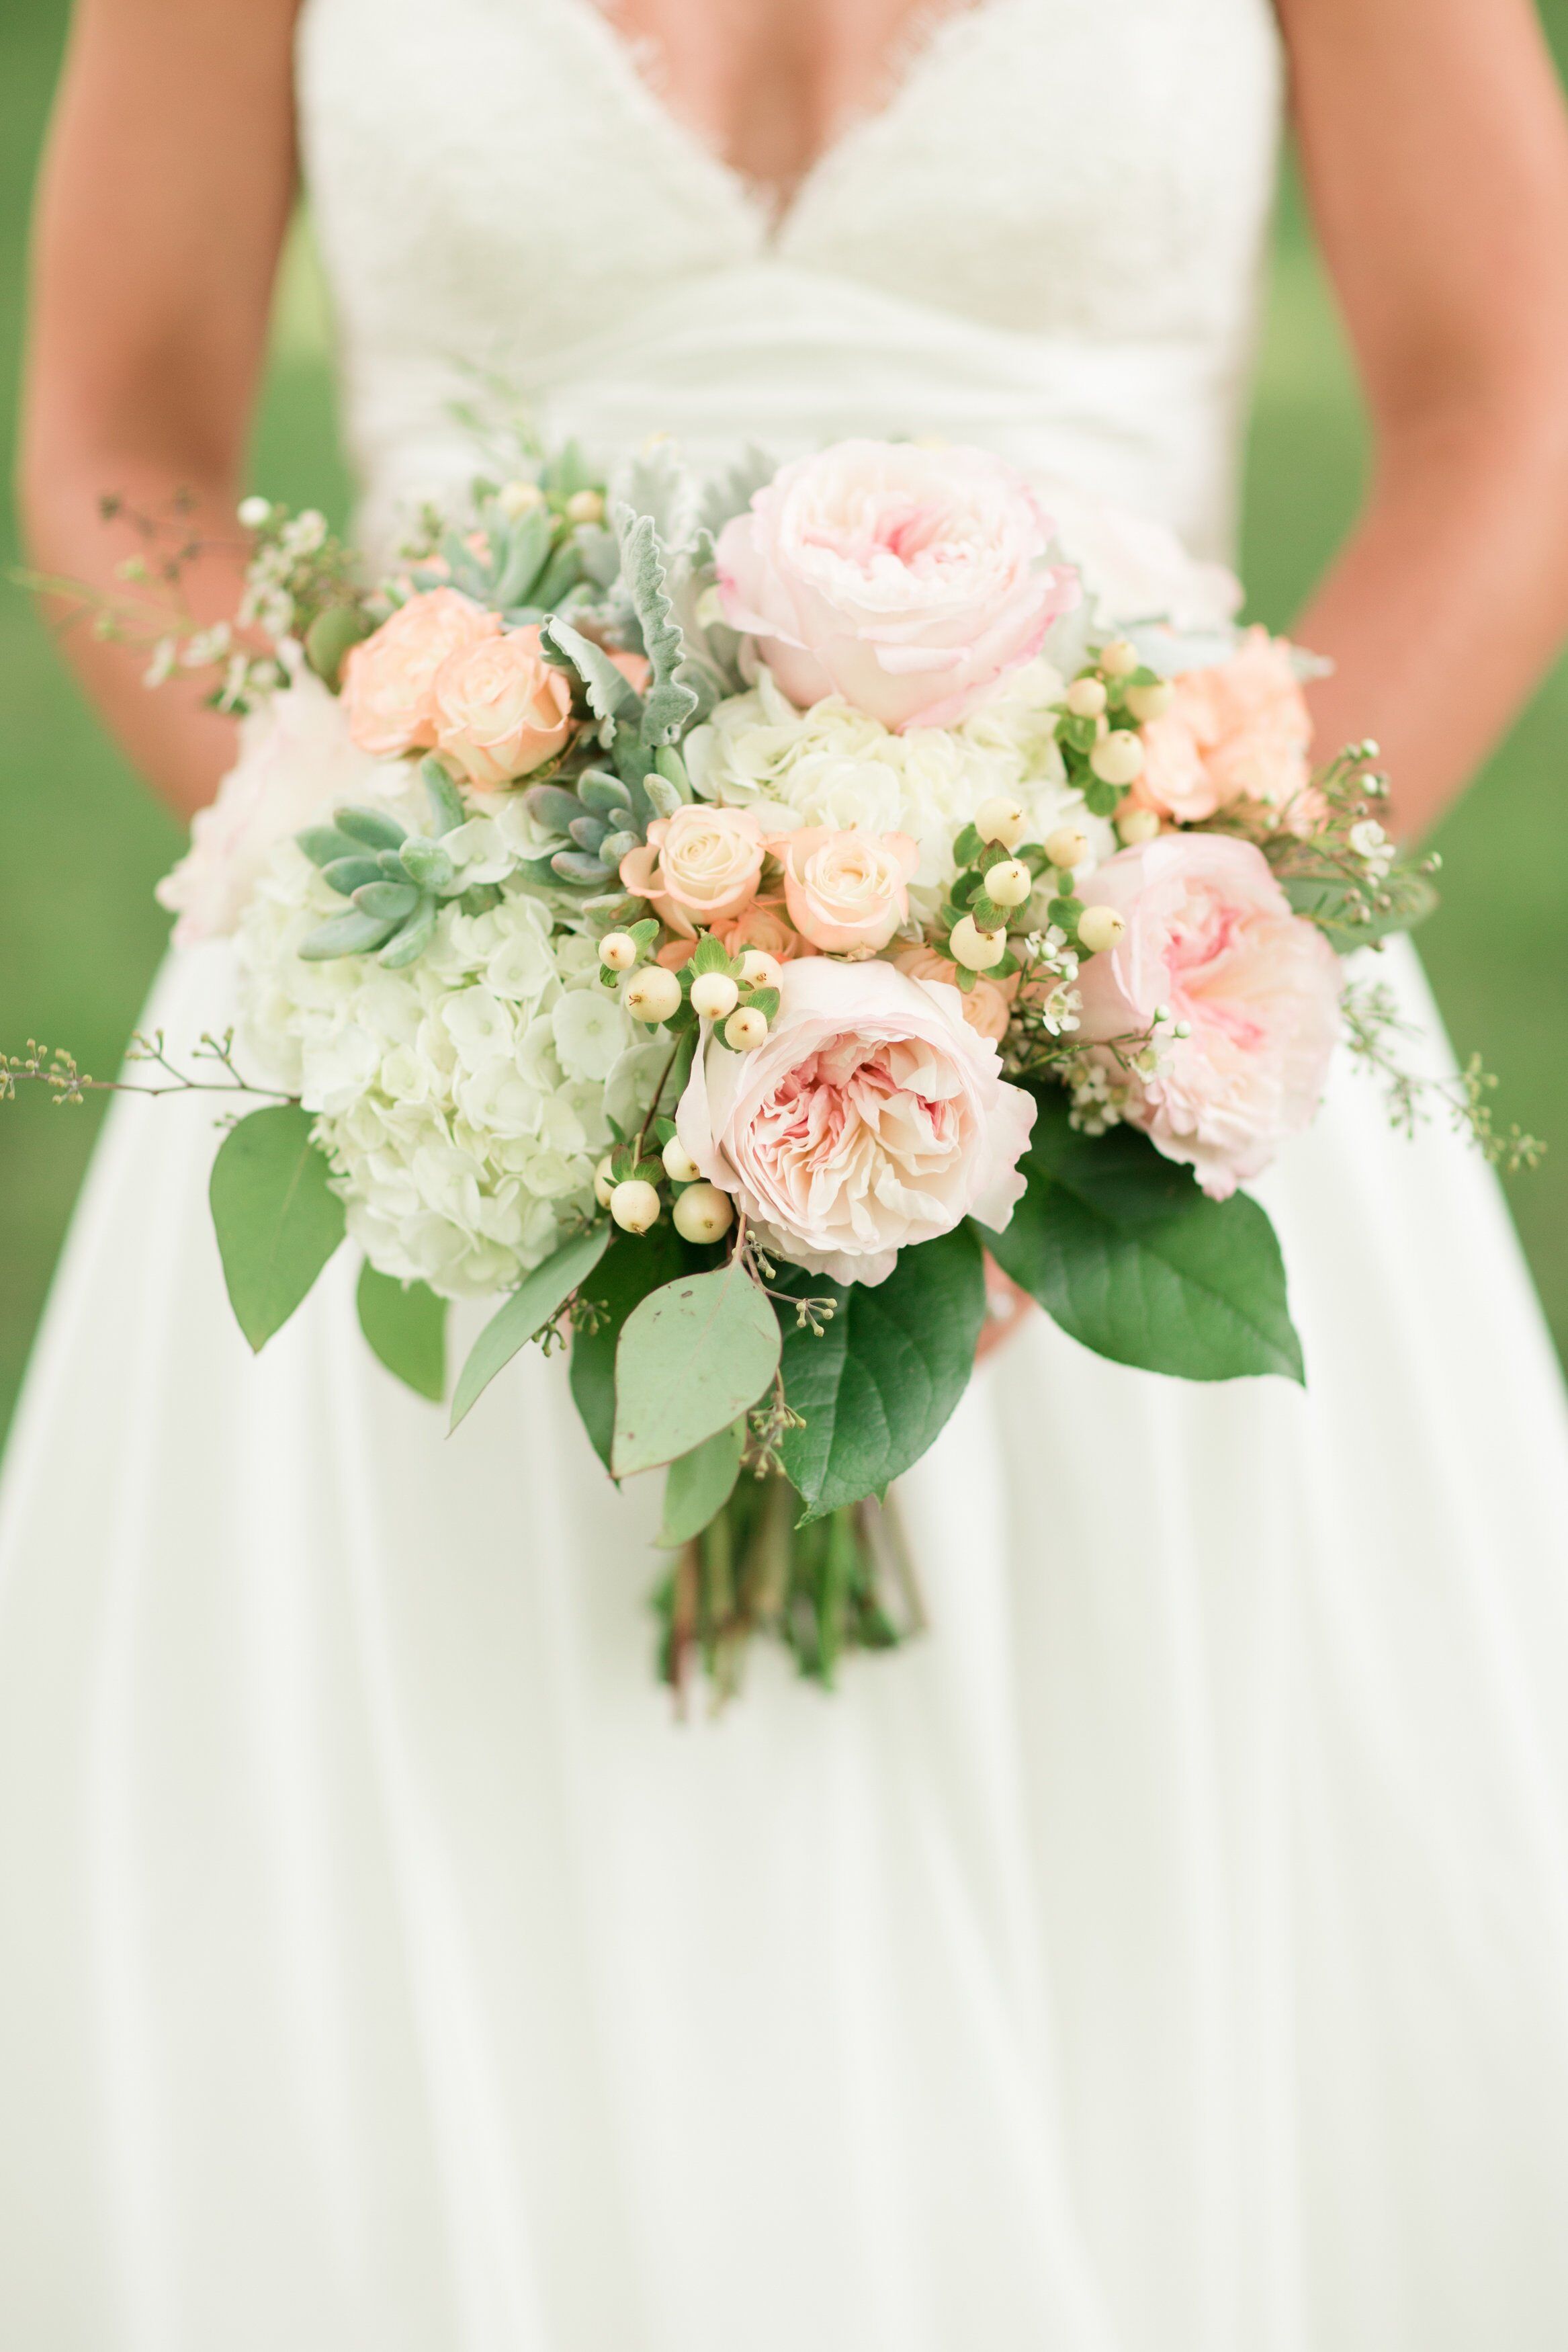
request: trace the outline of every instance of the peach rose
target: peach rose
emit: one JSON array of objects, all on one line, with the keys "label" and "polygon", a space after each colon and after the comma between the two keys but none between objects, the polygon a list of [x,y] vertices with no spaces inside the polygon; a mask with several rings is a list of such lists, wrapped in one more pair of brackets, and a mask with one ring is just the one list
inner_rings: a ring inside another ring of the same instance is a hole
[{"label": "peach rose", "polygon": [[786,466],[721,532],[716,550],[719,594],[728,625],[750,635],[783,692],[802,708],[835,693],[893,729],[954,725],[1005,675],[1038,654],[1049,624],[1079,601],[1077,574],[1044,562],[1053,529],[1026,480],[981,450],[849,440]]},{"label": "peach rose", "polygon": [[464,646],[500,635],[502,624],[496,614],[481,611],[453,589],[443,587],[413,596],[369,637],[351,648],[342,663],[341,699],[352,740],[360,749],[379,757],[392,757],[436,744],[436,726],[433,690],[435,675],[448,656]]},{"label": "peach rose", "polygon": [[790,920],[806,940],[821,951],[871,953],[885,947],[908,915],[908,887],[919,866],[919,845],[904,833],[876,834],[860,827],[838,831],[823,827],[810,827],[772,838],[766,845],[782,864],[786,903]]},{"label": "peach rose", "polygon": [[432,690],[437,747],[459,765],[470,783],[479,790],[492,791],[542,766],[560,751],[572,734],[571,688],[563,672],[544,659],[538,627],[528,625],[459,644],[436,671]]},{"label": "peach rose", "polygon": [[1268,1165],[1284,1140],[1307,1127],[1319,1106],[1340,1026],[1339,961],[1320,931],[1294,915],[1260,852],[1249,843],[1217,834],[1169,834],[1145,846],[1119,853],[1095,870],[1085,894],[1122,913],[1127,928],[1116,948],[1086,959],[1080,967],[1081,1039],[1099,1042],[1145,1031],[1161,1004],[1191,1027],[1186,1038],[1166,1037],[1156,1074],[1134,1077],[1126,1113],[1168,1158],[1192,1164],[1206,1192],[1220,1200]]},{"label": "peach rose", "polygon": [[680,1140],[708,1180],[732,1194],[767,1247],[793,1264],[837,1280],[875,1285],[892,1273],[899,1250],[944,1234],[971,1214],[994,1230],[1005,1227],[1026,1184],[1017,1169],[1033,1125],[1036,1106],[1027,1091],[1004,1082],[998,1049],[965,1023],[956,991],[910,978],[883,961],[845,963],[813,956],[794,961],[783,971],[780,1009],[763,1045],[742,1055],[711,1036],[698,1055],[675,1115]]},{"label": "peach rose", "polygon": [[[959,992],[964,1018],[978,1034],[999,1045],[1007,1034],[1012,1002],[1018,992],[1020,975],[1015,973],[998,982],[979,973],[967,992]],[[936,982],[956,987],[956,965],[926,945],[911,945],[900,950],[892,960],[896,968],[916,980]]]},{"label": "peach rose", "polygon": [[761,824],[755,814],[691,802],[649,825],[646,844],[627,853],[621,862],[620,877],[626,890],[648,899],[666,926],[687,937],[741,913],[756,898],[765,853]]},{"label": "peach rose", "polygon": [[[737,915],[715,920],[708,928],[731,957],[737,957],[747,949],[758,949],[782,962],[812,951],[807,942],[775,911],[774,904],[759,898]],[[683,969],[696,947],[695,938],[672,940],[658,950],[654,960],[673,970]]]},{"label": "peach rose", "polygon": [[1186,673],[1174,680],[1175,698],[1168,711],[1142,730],[1146,765],[1132,793],[1135,803],[1183,822],[1198,822],[1236,800],[1246,799],[1281,808],[1305,793],[1310,776],[1311,718],[1286,646],[1259,626],[1246,632],[1235,655],[1225,664]]}]

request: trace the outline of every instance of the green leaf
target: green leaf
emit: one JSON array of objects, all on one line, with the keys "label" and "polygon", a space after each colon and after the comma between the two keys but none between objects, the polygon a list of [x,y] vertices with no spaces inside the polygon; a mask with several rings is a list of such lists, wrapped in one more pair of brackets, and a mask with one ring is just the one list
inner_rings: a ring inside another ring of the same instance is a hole
[{"label": "green leaf", "polygon": [[615,1414],[615,1357],[621,1331],[628,1317],[645,1297],[685,1273],[700,1270],[712,1257],[684,1244],[670,1223],[663,1221],[643,1237],[618,1234],[599,1265],[581,1286],[581,1298],[598,1311],[593,1329],[581,1326],[574,1330],[571,1342],[570,1379],[573,1399],[591,1444],[608,1471],[611,1462]]},{"label": "green leaf", "polygon": [[1439,896],[1432,884],[1413,862],[1397,861],[1382,885],[1361,885],[1359,896],[1369,904],[1375,896],[1387,896],[1392,903],[1386,910],[1372,908],[1365,921],[1351,918],[1351,886],[1338,875],[1288,877],[1281,885],[1293,911],[1321,929],[1337,952],[1346,955],[1383,937],[1416,928],[1436,909]]},{"label": "green leaf", "polygon": [[705,1529],[728,1499],[738,1477],[747,1425],[743,1415],[671,1464],[665,1480],[661,1531],[656,1540],[661,1549],[677,1549]]},{"label": "green leaf", "polygon": [[318,825],[306,828],[294,835],[297,845],[311,862],[323,868],[346,858],[362,858],[365,855],[364,844],[332,825]]},{"label": "green leaf", "polygon": [[616,1412],[611,1466],[616,1478],[674,1460],[719,1431],[756,1402],[778,1369],[780,1343],[777,1320],[765,1293],[738,1267],[678,1278],[644,1299],[632,1313],[622,1328],[616,1354]]},{"label": "green leaf", "polygon": [[1055,1088],[1041,1088],[1030,1150],[1020,1164],[1029,1186],[1005,1231],[984,1236],[998,1263],[1072,1336],[1113,1360],[1189,1380],[1220,1380],[1264,1373],[1304,1380],[1300,1341],[1289,1317],[1283,1265],[1277,1238],[1262,1207],[1242,1192],[1218,1202],[1203,1194],[1188,1169],[1166,1160],[1143,1134],[1125,1125],[1092,1138],[1071,1129],[1066,1097]]},{"label": "green leaf", "polygon": [[677,673],[685,656],[685,640],[665,590],[664,551],[653,516],[636,515],[623,503],[616,506],[612,518],[621,547],[622,573],[626,590],[637,617],[652,674],[642,716],[641,737],[646,746],[672,744],[697,707],[698,697],[691,688],[677,681]]},{"label": "green leaf", "polygon": [[405,829],[398,820],[384,811],[351,805],[339,807],[334,814],[334,824],[339,831],[376,850],[398,848],[406,836]]},{"label": "green leaf", "polygon": [[444,1395],[446,1303],[421,1281],[406,1284],[379,1272],[367,1261],[362,1268],[356,1296],[361,1328],[371,1348],[386,1369],[421,1396],[439,1403]]},{"label": "green leaf", "polygon": [[305,654],[311,668],[330,687],[336,688],[342,661],[351,647],[371,634],[372,622],[355,605],[340,604],[326,607],[315,615],[305,635]]},{"label": "green leaf", "polygon": [[949,1418],[970,1378],[986,1307],[982,1247],[973,1229],[963,1228],[901,1253],[893,1272],[883,1284],[841,1286],[791,1268],[780,1270],[780,1286],[799,1297],[833,1297],[836,1310],[819,1337],[805,1328],[786,1330],[782,1360],[787,1401],[805,1423],[786,1433],[781,1448],[784,1469],[805,1500],[808,1521],[884,1489],[927,1450]]},{"label": "green leaf", "polygon": [[604,1255],[613,1229],[606,1219],[566,1243],[527,1276],[479,1334],[462,1368],[453,1402],[448,1432],[455,1430],[497,1374],[543,1329]]},{"label": "green leaf", "polygon": [[445,833],[456,829],[466,821],[467,812],[458,789],[440,760],[431,754],[422,761],[420,771],[438,833]]},{"label": "green leaf", "polygon": [[302,961],[325,961],[345,955],[370,952],[388,940],[397,928],[396,920],[375,918],[356,908],[327,919],[300,943],[298,952]]},{"label": "green leaf", "polygon": [[592,714],[601,720],[635,719],[641,709],[641,700],[628,679],[603,650],[556,614],[541,627],[541,638],[568,660],[582,680]]},{"label": "green leaf", "polygon": [[312,1140],[313,1116],[294,1103],[256,1110],[237,1123],[225,1137],[214,1163],[208,1193],[227,1287],[237,1321],[253,1349],[258,1351],[298,1307],[345,1234],[345,1207],[329,1187],[329,1163]]}]

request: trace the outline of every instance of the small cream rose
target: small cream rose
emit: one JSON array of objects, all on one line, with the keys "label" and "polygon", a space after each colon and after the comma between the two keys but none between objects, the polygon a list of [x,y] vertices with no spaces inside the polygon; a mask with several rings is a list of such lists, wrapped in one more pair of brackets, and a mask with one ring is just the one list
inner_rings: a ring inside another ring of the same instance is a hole
[{"label": "small cream rose", "polygon": [[620,877],[625,889],[648,899],[668,927],[687,937],[739,915],[756,898],[764,858],[764,838],[760,820],[752,813],[693,803],[649,824],[646,844],[627,853],[621,862]]},{"label": "small cream rose", "polygon": [[562,749],[572,733],[571,691],[564,673],[543,658],[538,628],[531,625],[462,643],[443,663],[432,682],[436,746],[460,766],[470,783],[479,790],[494,790],[540,767]]},{"label": "small cream rose", "polygon": [[449,587],[413,595],[367,639],[351,648],[343,661],[340,699],[353,743],[376,757],[392,757],[436,744],[436,722],[433,691],[436,674],[450,656],[463,646],[500,636],[502,624],[497,615],[481,611]]},{"label": "small cream rose", "polygon": [[908,915],[908,887],[919,866],[920,851],[915,840],[902,832],[876,834],[859,828],[838,831],[814,826],[774,838],[768,846],[782,864],[787,910],[798,932],[823,952],[874,952],[886,946]]}]

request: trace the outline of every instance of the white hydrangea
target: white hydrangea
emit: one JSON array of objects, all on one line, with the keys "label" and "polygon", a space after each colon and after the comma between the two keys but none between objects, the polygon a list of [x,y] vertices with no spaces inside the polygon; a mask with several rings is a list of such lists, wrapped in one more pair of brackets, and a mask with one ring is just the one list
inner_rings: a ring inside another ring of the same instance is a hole
[{"label": "white hydrangea", "polygon": [[1063,679],[1043,658],[1013,672],[1001,691],[954,730],[913,728],[898,734],[841,699],[831,697],[801,712],[786,698],[764,667],[753,689],[721,703],[682,747],[696,791],[705,798],[733,806],[767,805],[783,830],[796,824],[908,833],[920,845],[921,862],[911,894],[912,912],[930,921],[955,872],[952,842],[988,798],[1002,793],[1020,800],[1030,816],[1030,838],[1040,838],[1069,817],[1090,833],[1097,856],[1116,845],[1108,827],[1085,814],[1080,795],[1067,784],[1051,707],[1063,694]]},{"label": "white hydrangea", "polygon": [[[423,1281],[444,1296],[483,1295],[507,1287],[550,1253],[566,1225],[593,1206],[593,1166],[612,1141],[610,1116],[627,1126],[645,1109],[663,1061],[600,981],[592,940],[553,929],[550,910],[539,897],[516,888],[481,915],[445,907],[428,950],[407,971],[387,971],[370,958],[302,961],[298,944],[342,904],[291,841],[277,849],[240,925],[241,1036],[247,1056],[313,1111],[348,1209],[349,1234],[382,1273]],[[490,873],[495,846],[476,838],[470,873]],[[465,832],[495,835],[495,825],[479,819]]]}]

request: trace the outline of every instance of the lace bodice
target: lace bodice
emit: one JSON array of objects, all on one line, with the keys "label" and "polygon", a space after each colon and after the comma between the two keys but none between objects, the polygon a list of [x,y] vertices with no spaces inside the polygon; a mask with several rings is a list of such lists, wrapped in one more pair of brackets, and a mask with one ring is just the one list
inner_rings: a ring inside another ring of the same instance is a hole
[{"label": "lace bodice", "polygon": [[1170,523],[1198,552],[1223,553],[1229,536],[1239,410],[1274,161],[1280,62],[1269,0],[977,0],[938,20],[879,110],[854,122],[808,173],[782,218],[674,117],[592,0],[307,0],[298,33],[302,138],[315,219],[338,313],[349,444],[363,478],[372,540],[401,503],[472,471],[472,450],[450,415],[479,368],[507,380],[551,433],[573,431],[602,457],[670,431],[700,465],[755,439],[781,455],[841,433],[936,434],[986,442],[1037,472],[1068,478]]}]

